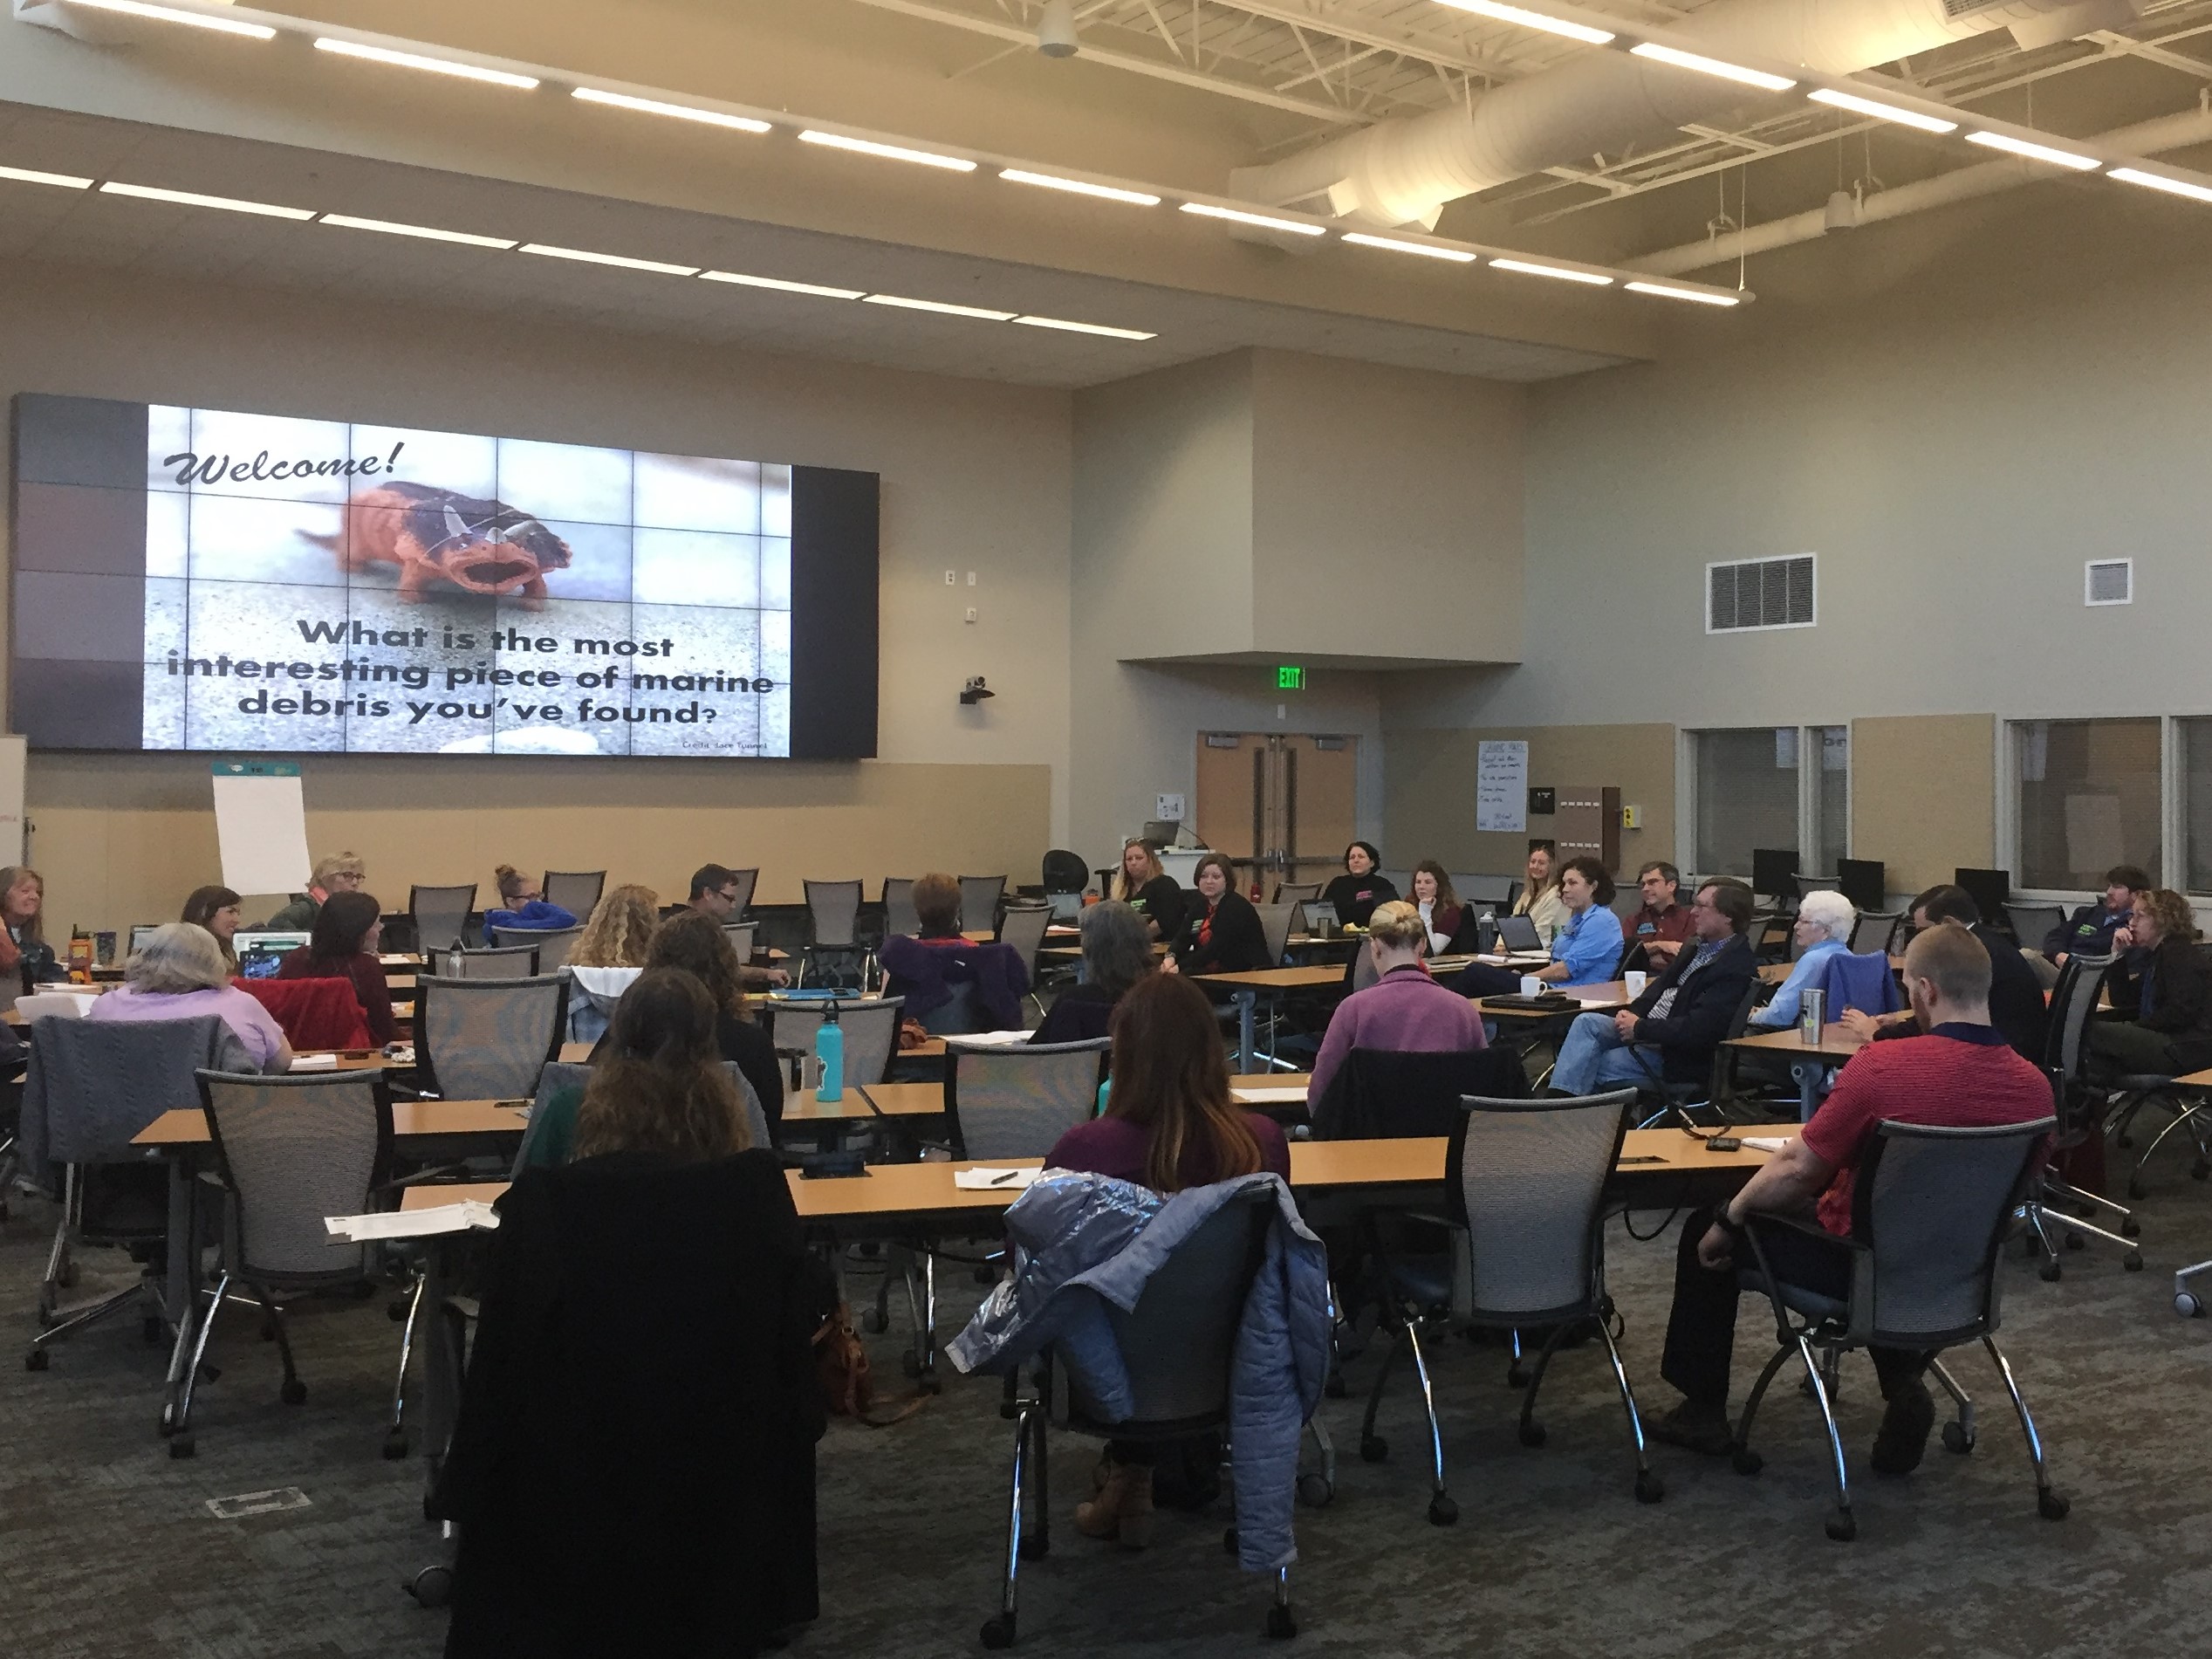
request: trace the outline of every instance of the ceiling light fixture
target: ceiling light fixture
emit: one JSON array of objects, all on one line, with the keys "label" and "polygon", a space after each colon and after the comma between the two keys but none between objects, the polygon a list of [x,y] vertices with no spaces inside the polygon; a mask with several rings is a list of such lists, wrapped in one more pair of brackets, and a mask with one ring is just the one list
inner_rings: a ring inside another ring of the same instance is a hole
[{"label": "ceiling light fixture", "polygon": [[274,39],[277,31],[273,28],[145,3],[141,0],[72,0],[72,3],[101,10],[163,22],[173,23],[243,38],[264,40]]},{"label": "ceiling light fixture", "polygon": [[327,212],[318,221],[323,224],[497,250],[510,250],[517,245],[517,240]]},{"label": "ceiling light fixture", "polygon": [[699,274],[702,279],[735,284],[828,298],[849,300],[863,298],[866,291],[856,290],[712,270],[703,270]]},{"label": "ceiling light fixture", "polygon": [[1465,250],[1358,232],[1344,232],[1340,240],[1357,245],[1421,256],[1462,264],[1477,263],[1477,255]]},{"label": "ceiling light fixture", "polygon": [[2205,202],[2212,202],[2212,189],[2201,184],[2130,167],[2117,167],[2110,169],[2107,175],[2111,178]]},{"label": "ceiling light fixture", "polygon": [[209,208],[297,221],[312,220],[316,216],[313,210],[274,205],[228,197],[160,189],[109,181],[98,187],[104,193],[183,205]]},{"label": "ceiling light fixture", "polygon": [[2097,170],[2103,163],[2094,158],[2017,138],[2006,134],[1987,131],[1975,131],[1966,134],[1968,141],[2023,157],[2084,172]]},{"label": "ceiling light fixture", "polygon": [[1157,195],[1010,168],[1000,170],[998,176],[1004,181],[1045,188],[1135,205],[1148,206],[1158,205],[1162,199]]},{"label": "ceiling light fixture", "polygon": [[521,245],[520,251],[567,260],[677,276],[689,277],[698,274],[699,267],[528,242]]},{"label": "ceiling light fixture", "polygon": [[1017,313],[948,303],[914,298],[881,293],[870,293],[864,297],[864,303],[959,316],[982,320],[1011,321]]},{"label": "ceiling light fixture", "polygon": [[0,167],[0,179],[79,189],[90,189],[95,181],[91,178],[8,167]]},{"label": "ceiling light fixture", "polygon": [[1547,16],[1494,0],[1439,0],[1442,3],[1452,8],[1596,45],[1607,45],[1617,37],[1611,31]]},{"label": "ceiling light fixture", "polygon": [[1010,320],[1022,325],[1073,332],[1104,336],[1123,339],[1141,340],[1154,339],[1156,334],[1150,332],[1026,314],[1015,317]]},{"label": "ceiling light fixture", "polygon": [[1490,268],[1566,280],[1593,285],[1610,285],[1613,279],[1610,276],[1559,266],[1538,264],[1515,259],[1493,257],[1490,262]]},{"label": "ceiling light fixture", "polygon": [[1806,95],[1812,100],[1883,120],[1901,124],[1933,134],[1947,134],[1957,130],[1957,123],[1838,90],[1825,87],[1813,90]]},{"label": "ceiling light fixture", "polygon": [[809,128],[798,134],[802,141],[889,159],[907,161],[955,171],[973,172],[977,163],[969,160],[910,147],[842,135]]},{"label": "ceiling light fixture", "polygon": [[1323,226],[1221,207],[1202,202],[1187,202],[1181,204],[1181,210],[1195,215],[1299,235],[1318,236],[1325,234]]},{"label": "ceiling light fixture", "polygon": [[1738,296],[1717,291],[1681,288],[1641,280],[1630,280],[1623,285],[1630,291],[1723,307],[1732,307],[1740,303]]},{"label": "ceiling light fixture", "polygon": [[577,99],[630,111],[682,120],[757,134],[773,131],[771,122],[679,104],[628,95],[586,86],[576,86],[571,95]]},{"label": "ceiling light fixture", "polygon": [[420,54],[401,51],[326,37],[318,37],[312,42],[316,50],[390,65],[415,69],[522,90],[535,90],[541,83],[535,78]]},{"label": "ceiling light fixture", "polygon": [[1744,67],[1650,42],[1642,42],[1630,48],[1632,54],[1680,68],[1710,75],[1777,93],[1786,91],[1798,85],[1795,79]]}]

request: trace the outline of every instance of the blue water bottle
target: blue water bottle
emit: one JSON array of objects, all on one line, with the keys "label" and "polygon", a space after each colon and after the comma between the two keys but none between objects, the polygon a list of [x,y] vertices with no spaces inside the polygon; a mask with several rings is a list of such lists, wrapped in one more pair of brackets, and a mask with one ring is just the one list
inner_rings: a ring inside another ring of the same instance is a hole
[{"label": "blue water bottle", "polygon": [[814,1046],[820,1073],[815,1096],[818,1102],[837,1102],[843,1098],[843,1037],[834,1001],[824,1004],[822,1022],[818,1025]]}]

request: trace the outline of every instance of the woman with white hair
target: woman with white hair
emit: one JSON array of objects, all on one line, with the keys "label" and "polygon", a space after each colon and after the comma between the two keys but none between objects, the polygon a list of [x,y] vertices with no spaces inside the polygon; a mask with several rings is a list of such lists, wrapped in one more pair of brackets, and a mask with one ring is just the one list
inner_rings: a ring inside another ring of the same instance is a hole
[{"label": "woman with white hair", "polygon": [[1858,913],[1851,901],[1837,892],[1822,890],[1806,895],[1800,903],[1793,931],[1793,939],[1801,952],[1784,982],[1769,1002],[1751,1015],[1750,1023],[1754,1028],[1777,1029],[1793,1025],[1798,1018],[1803,991],[1821,984],[1830,956],[1847,949]]},{"label": "woman with white hair", "polygon": [[255,1065],[266,1073],[288,1071],[294,1057],[284,1032],[263,1003],[230,984],[231,969],[215,935],[196,924],[179,922],[157,927],[127,963],[125,984],[94,999],[85,1018],[96,1020],[178,1020],[211,1014],[220,1017],[242,1042]]}]

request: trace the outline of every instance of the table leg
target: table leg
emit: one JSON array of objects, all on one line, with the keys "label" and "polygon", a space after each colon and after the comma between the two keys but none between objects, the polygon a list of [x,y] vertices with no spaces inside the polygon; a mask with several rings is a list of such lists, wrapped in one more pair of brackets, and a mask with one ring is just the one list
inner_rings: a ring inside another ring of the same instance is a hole
[{"label": "table leg", "polygon": [[1792,1063],[1791,1071],[1800,1088],[1800,1121],[1810,1121],[1819,1104],[1819,1080],[1825,1068],[1824,1061],[1801,1060]]},{"label": "table leg", "polygon": [[1252,988],[1239,988],[1234,994],[1238,1011],[1239,1039],[1239,1074],[1248,1074],[1252,1072],[1255,1056],[1255,1024],[1254,1018],[1257,993]]},{"label": "table leg", "polygon": [[178,1326],[188,1322],[196,1251],[194,1233],[193,1189],[196,1178],[188,1148],[179,1147],[168,1157],[167,1261],[165,1310],[169,1320]]},{"label": "table leg", "polygon": [[429,1240],[424,1258],[421,1310],[423,1347],[422,1443],[425,1463],[426,1499],[435,1489],[456,1422],[462,1355],[455,1350],[447,1303],[450,1239],[441,1237]]}]

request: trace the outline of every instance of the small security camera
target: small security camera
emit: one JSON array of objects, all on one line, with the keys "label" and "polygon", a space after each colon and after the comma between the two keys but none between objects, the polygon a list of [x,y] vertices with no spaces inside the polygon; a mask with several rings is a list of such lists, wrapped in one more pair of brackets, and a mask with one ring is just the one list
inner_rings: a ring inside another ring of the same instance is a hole
[{"label": "small security camera", "polygon": [[993,697],[996,694],[987,688],[983,675],[969,677],[960,694],[959,700],[962,705],[973,705],[985,699]]}]

